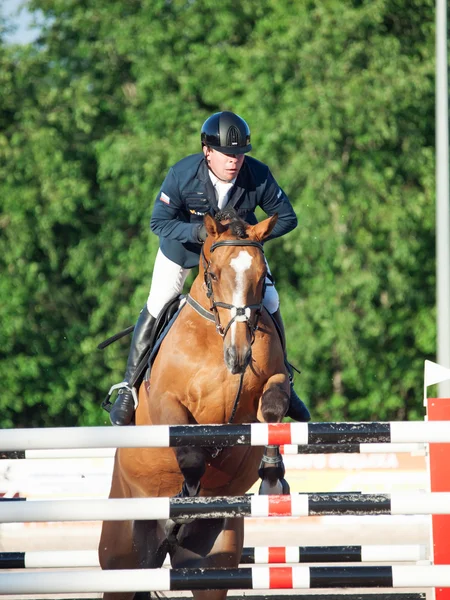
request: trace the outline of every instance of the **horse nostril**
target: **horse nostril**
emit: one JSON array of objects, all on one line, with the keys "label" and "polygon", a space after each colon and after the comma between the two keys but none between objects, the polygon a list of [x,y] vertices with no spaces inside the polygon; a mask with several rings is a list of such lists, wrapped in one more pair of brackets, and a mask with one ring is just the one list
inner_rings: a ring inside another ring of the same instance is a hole
[{"label": "horse nostril", "polygon": [[239,355],[235,347],[231,346],[226,348],[224,352],[225,364],[232,374],[242,373],[248,365],[251,359],[252,355],[251,349],[250,347],[244,355]]},{"label": "horse nostril", "polygon": [[235,347],[231,346],[226,348],[225,349],[224,356],[226,365],[229,370],[233,372],[234,367],[235,369],[237,355],[236,357],[236,351]]}]

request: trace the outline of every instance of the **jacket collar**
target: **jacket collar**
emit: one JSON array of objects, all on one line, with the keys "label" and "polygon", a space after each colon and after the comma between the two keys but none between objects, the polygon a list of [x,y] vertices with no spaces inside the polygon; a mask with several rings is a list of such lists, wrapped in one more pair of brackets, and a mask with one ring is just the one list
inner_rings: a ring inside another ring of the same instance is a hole
[{"label": "jacket collar", "polygon": [[218,212],[219,210],[215,192],[214,187],[211,180],[209,176],[209,172],[207,164],[204,158],[199,165],[198,173],[198,177],[203,183],[206,189],[207,195],[210,205],[214,208],[214,212]]},{"label": "jacket collar", "polygon": [[230,192],[228,203],[229,206],[235,207],[238,202],[243,194],[245,190],[245,182],[249,180],[249,174],[247,165],[245,160],[238,174],[235,184]]},{"label": "jacket collar", "polygon": [[[204,183],[211,206],[213,206],[215,212],[219,212],[219,209],[213,184],[209,175],[209,171],[206,160],[202,160],[199,166],[198,173],[198,178]],[[235,207],[245,190],[244,184],[245,180],[248,176],[245,160],[244,163],[238,175],[235,183],[232,189],[231,189],[227,206]]]}]

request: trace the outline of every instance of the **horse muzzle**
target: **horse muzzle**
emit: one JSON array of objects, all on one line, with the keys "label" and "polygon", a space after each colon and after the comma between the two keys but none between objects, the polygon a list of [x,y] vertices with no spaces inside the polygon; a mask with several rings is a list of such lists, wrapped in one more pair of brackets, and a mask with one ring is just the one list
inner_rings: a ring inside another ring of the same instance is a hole
[{"label": "horse muzzle", "polygon": [[224,357],[225,363],[229,371],[233,374],[239,374],[243,373],[249,364],[251,360],[252,354],[251,346],[246,347],[244,352],[238,350],[236,346],[231,345],[224,348]]}]

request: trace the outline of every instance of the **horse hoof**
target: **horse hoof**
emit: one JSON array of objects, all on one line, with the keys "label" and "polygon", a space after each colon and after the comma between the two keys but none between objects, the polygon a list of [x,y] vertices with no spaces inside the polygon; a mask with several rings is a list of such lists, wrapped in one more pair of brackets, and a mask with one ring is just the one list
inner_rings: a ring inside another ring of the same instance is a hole
[{"label": "horse hoof", "polygon": [[282,484],[280,480],[273,482],[266,480],[262,480],[258,493],[260,495],[279,495],[283,494],[283,488]]},{"label": "horse hoof", "polygon": [[172,519],[168,519],[165,524],[164,531],[166,538],[171,545],[177,543],[177,538],[179,531],[181,527],[181,524],[176,522]]},{"label": "horse hoof", "polygon": [[165,524],[164,529],[165,536],[168,541],[173,544],[177,542],[177,537],[180,530],[182,526],[193,522],[196,519],[184,517],[186,518],[181,517],[181,518],[172,519],[172,518],[168,519]]},{"label": "horse hoof", "polygon": [[282,480],[281,478],[282,488],[282,494],[285,495],[289,495],[290,493],[290,486],[288,482],[283,478]]},{"label": "horse hoof", "polygon": [[258,493],[260,495],[284,495],[290,493],[290,487],[287,481],[283,478],[275,481],[272,481],[264,479],[262,481]]}]

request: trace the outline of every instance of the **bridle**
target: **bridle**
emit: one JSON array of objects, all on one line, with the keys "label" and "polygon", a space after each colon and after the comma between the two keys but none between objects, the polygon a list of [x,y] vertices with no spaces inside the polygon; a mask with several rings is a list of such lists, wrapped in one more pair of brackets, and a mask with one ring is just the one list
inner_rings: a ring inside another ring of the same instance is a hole
[{"label": "bridle", "polygon": [[[206,294],[210,301],[210,310],[214,316],[216,330],[224,339],[232,324],[236,322],[245,322],[250,332],[251,338],[251,344],[253,344],[258,324],[262,309],[266,283],[266,277],[265,276],[263,286],[260,303],[256,304],[250,304],[242,306],[237,306],[215,300],[214,295],[210,270],[211,264],[211,259],[207,260],[202,245],[201,256],[204,273],[204,280],[206,288]],[[241,246],[256,247],[264,254],[263,246],[259,242],[248,240],[224,240],[212,244],[210,250],[211,255],[218,247]],[[218,308],[223,308],[230,310],[231,318],[224,328],[221,323]],[[252,310],[256,312],[253,320],[251,320]]]}]

